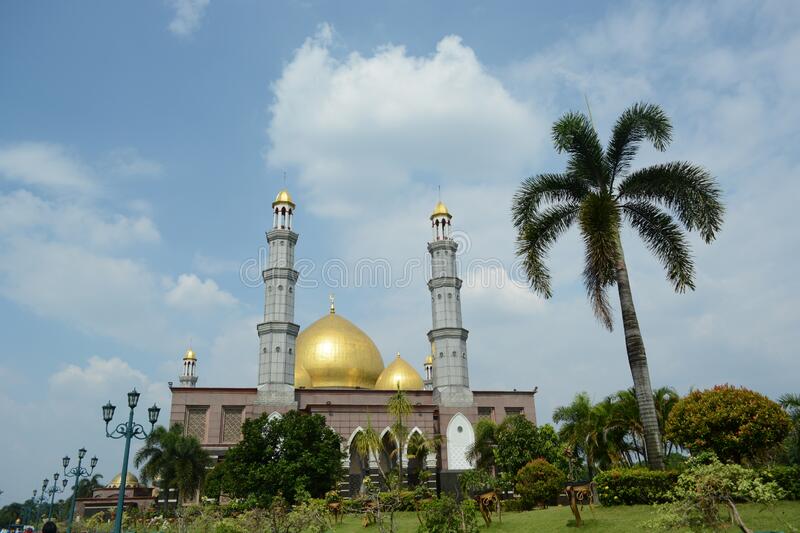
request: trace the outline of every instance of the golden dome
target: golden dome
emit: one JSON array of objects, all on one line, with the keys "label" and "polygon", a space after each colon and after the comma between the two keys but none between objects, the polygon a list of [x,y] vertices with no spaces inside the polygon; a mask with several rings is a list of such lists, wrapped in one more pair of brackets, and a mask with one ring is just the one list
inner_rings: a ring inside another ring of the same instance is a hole
[{"label": "golden dome", "polygon": [[[126,475],[126,479],[125,488],[135,488],[140,486],[138,478],[129,471]],[[121,481],[121,473],[115,476],[107,486],[107,488],[119,488]]]},{"label": "golden dome", "polygon": [[422,390],[424,386],[423,380],[417,371],[397,353],[395,360],[381,373],[375,385],[375,389],[384,390]]},{"label": "golden dome", "polygon": [[433,363],[433,358],[432,354],[430,354],[426,357],[425,362],[425,364],[428,365],[432,365]]},{"label": "golden dome", "polygon": [[301,331],[296,340],[296,368],[301,365],[310,376],[310,386],[316,388],[374,388],[377,379],[384,367],[382,358],[376,346],[369,336],[348,320],[336,314],[331,306],[331,312]]},{"label": "golden dome", "polygon": [[311,388],[312,384],[310,375],[307,370],[303,367],[295,363],[295,375],[294,384],[295,388]]},{"label": "golden dome", "polygon": [[196,355],[194,351],[190,348],[186,352],[183,359],[186,360],[196,360]]},{"label": "golden dome", "polygon": [[443,202],[439,201],[430,217],[432,219],[437,216],[445,216],[450,217],[452,216]]},{"label": "golden dome", "polygon": [[274,207],[280,203],[284,203],[288,204],[292,207],[295,207],[291,197],[287,190],[283,190],[278,193],[272,205]]}]

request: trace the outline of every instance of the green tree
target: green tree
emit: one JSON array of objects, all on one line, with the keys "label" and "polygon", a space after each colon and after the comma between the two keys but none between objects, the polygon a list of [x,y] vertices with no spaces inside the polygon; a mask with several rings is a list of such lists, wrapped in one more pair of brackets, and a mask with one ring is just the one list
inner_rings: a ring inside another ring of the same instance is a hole
[{"label": "green tree", "polygon": [[160,479],[165,511],[170,489],[176,489],[178,502],[183,498],[190,498],[201,489],[208,469],[211,464],[211,458],[194,436],[184,435],[183,427],[179,424],[175,424],[168,430],[162,426],[156,427],[147,438],[144,445],[135,455],[134,463],[140,470],[140,474],[145,484]]},{"label": "green tree", "polygon": [[800,464],[800,394],[784,394],[779,399],[779,403],[790,416],[792,427],[790,434],[786,441],[785,445],[788,462],[792,464]]},{"label": "green tree", "polygon": [[279,492],[290,502],[296,501],[298,492],[306,492],[318,499],[334,487],[341,474],[341,461],[344,455],[341,449],[341,439],[335,431],[327,426],[322,415],[289,411],[283,417],[270,420],[266,414],[254,419],[245,421],[242,429],[243,439],[231,448],[217,467],[222,473],[215,473],[221,492],[235,498],[253,497],[261,506],[267,506]]},{"label": "green tree", "polygon": [[516,477],[515,491],[520,495],[523,508],[530,509],[539,504],[546,506],[550,501],[555,499],[564,490],[566,479],[563,472],[542,458],[531,461],[521,468]]},{"label": "green tree", "polygon": [[482,418],[476,423],[474,428],[475,434],[475,440],[467,450],[467,459],[476,465],[477,469],[489,471],[495,466],[494,453],[493,449],[496,444],[496,440],[497,424],[488,418]]},{"label": "green tree", "polygon": [[723,461],[743,462],[757,460],[783,441],[789,432],[790,424],[789,417],[779,405],[760,393],[728,385],[719,385],[709,390],[694,391],[679,401],[672,410],[667,421],[667,434],[671,440],[695,453],[702,451],[712,451]]},{"label": "green tree", "polygon": [[589,119],[582,113],[568,112],[553,125],[552,134],[556,151],[568,154],[566,172],[556,174],[541,174],[524,180],[513,201],[513,222],[518,234],[518,254],[523,258],[526,274],[533,290],[548,298],[552,295],[550,273],[545,263],[550,246],[576,223],[585,248],[584,282],[590,302],[598,319],[611,331],[613,320],[607,290],[616,284],[618,290],[628,359],[644,430],[647,458],[651,467],[663,469],[663,456],[645,349],[635,309],[620,233],[624,221],[628,222],[665,267],[668,279],[678,293],[694,287],[694,269],[692,255],[684,230],[698,230],[704,241],[711,242],[721,227],[723,212],[719,189],[713,177],[703,168],[687,162],[674,162],[654,165],[632,172],[630,168],[641,142],[648,139],[659,152],[665,150],[671,140],[672,128],[669,119],[659,106],[641,103],[626,109],[618,119],[605,150]]},{"label": "green tree", "polygon": [[535,459],[542,458],[566,471],[567,465],[558,437],[553,427],[548,424],[537,426],[523,416],[517,415],[507,416],[498,427],[496,434],[497,445],[494,449],[494,454],[496,465],[500,471],[513,477],[525,465]]},{"label": "green tree", "polygon": [[94,474],[89,478],[83,478],[79,481],[77,489],[77,498],[89,498],[93,496],[94,490],[104,487],[100,480],[103,478],[102,474],[98,474]]}]

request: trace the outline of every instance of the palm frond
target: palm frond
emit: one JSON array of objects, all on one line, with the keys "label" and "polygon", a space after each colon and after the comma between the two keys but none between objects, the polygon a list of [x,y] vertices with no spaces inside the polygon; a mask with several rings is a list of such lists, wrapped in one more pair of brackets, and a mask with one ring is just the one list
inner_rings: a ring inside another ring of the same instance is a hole
[{"label": "palm frond", "polygon": [[527,276],[533,290],[547,298],[552,294],[549,268],[544,264],[550,247],[560,235],[564,233],[574,222],[580,210],[578,203],[570,203],[551,207],[530,217],[525,225],[520,229],[517,241],[517,254],[523,258],[523,264]]},{"label": "palm frond", "polygon": [[580,207],[579,224],[585,247],[585,264],[583,275],[588,297],[598,320],[610,331],[613,327],[613,321],[607,293],[607,288],[615,283],[616,264],[620,218],[611,196],[590,194]]},{"label": "palm frond", "polygon": [[564,115],[553,125],[552,134],[554,145],[559,153],[565,152],[570,155],[567,166],[567,173],[585,180],[600,188],[606,187],[609,182],[610,174],[599,138],[588,118],[583,113],[569,112]]},{"label": "palm frond", "polygon": [[658,151],[664,151],[670,142],[672,134],[672,127],[669,119],[660,106],[652,104],[637,103],[624,111],[615,124],[606,152],[606,156],[612,179],[626,171],[637,152],[641,140],[648,139]]},{"label": "palm frond", "polygon": [[644,241],[652,253],[658,258],[665,268],[668,278],[673,284],[675,291],[682,293],[688,288],[694,290],[694,265],[691,253],[691,248],[682,230],[672,217],[655,206],[647,202],[641,201],[624,203],[621,208],[626,218]]},{"label": "palm frond", "polygon": [[513,197],[512,210],[512,220],[515,228],[519,229],[532,218],[536,216],[542,204],[554,204],[562,202],[577,203],[591,190],[589,184],[576,176],[567,174],[541,174],[525,179]]},{"label": "palm frond", "polygon": [[715,180],[707,170],[702,167],[686,162],[672,162],[652,166],[633,172],[622,181],[618,189],[618,196],[621,200],[638,201],[648,201],[660,203],[675,213],[678,218],[689,231],[698,230],[706,243],[712,241],[721,227],[724,213],[724,208],[721,201],[721,192]]}]

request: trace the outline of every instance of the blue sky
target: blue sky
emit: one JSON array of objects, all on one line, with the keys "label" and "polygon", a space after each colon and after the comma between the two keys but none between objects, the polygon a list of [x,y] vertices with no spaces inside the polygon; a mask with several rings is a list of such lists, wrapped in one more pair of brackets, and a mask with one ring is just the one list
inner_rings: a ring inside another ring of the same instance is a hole
[{"label": "blue sky", "polygon": [[[642,150],[640,164],[686,158],[709,168],[719,178],[729,212],[718,240],[708,247],[695,239],[697,292],[673,295],[660,267],[632,233],[623,236],[655,385],[674,385],[680,392],[724,382],[745,385],[774,397],[798,387],[798,231],[793,212],[798,197],[800,46],[797,2],[651,2],[536,5],[529,3],[228,2],[187,0],[129,4],[17,2],[0,5],[0,379],[0,424],[10,434],[0,461],[2,503],[28,495],[65,455],[84,445],[102,459],[98,468],[108,481],[120,468],[121,446],[103,438],[99,406],[109,399],[123,405],[125,392],[135,384],[143,393],[142,402],[168,404],[167,381],[175,380],[189,339],[199,356],[200,385],[254,386],[262,290],[246,279],[264,249],[271,201],[285,179],[298,205],[296,223],[308,286],[297,294],[297,321],[304,327],[326,311],[328,292],[337,293],[337,309],[373,337],[386,360],[397,351],[418,365],[428,351],[429,303],[423,271],[429,219],[440,185],[463,244],[464,321],[470,332],[470,370],[474,389],[540,387],[537,402],[541,421],[580,389],[598,399],[630,384],[622,334],[605,332],[593,318],[580,285],[581,252],[576,233],[567,234],[551,253],[555,295],[545,302],[519,286],[509,212],[510,198],[521,177],[564,167],[549,143],[549,127],[565,110],[586,110],[586,97],[602,137],[625,106],[641,99],[662,104],[673,120],[675,141],[665,154]],[[389,287],[359,285],[355,272],[366,265],[390,268]],[[349,274],[343,288],[324,283],[343,266]]]}]

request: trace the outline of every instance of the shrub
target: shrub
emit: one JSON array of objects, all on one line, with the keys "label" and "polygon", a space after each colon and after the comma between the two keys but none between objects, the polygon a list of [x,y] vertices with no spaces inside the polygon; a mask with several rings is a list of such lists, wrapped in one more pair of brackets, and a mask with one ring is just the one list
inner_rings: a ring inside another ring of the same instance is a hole
[{"label": "shrub", "polygon": [[514,499],[501,500],[501,510],[504,512],[519,512],[524,510],[523,508],[521,499],[517,498],[512,498]]},{"label": "shrub", "polygon": [[785,499],[800,500],[800,465],[794,465],[792,466],[772,466],[761,471],[761,477],[764,482],[774,481],[785,493]]},{"label": "shrub", "polygon": [[494,449],[496,465],[501,472],[514,475],[529,462],[538,458],[543,458],[563,471],[567,471],[568,465],[557,435],[552,426],[548,424],[537,426],[520,414],[507,417],[498,427],[494,437],[497,445]]},{"label": "shrub", "polygon": [[[734,464],[724,464],[714,457],[710,461],[702,462],[693,459],[688,462],[688,467],[680,476],[671,494],[672,502],[660,507],[656,518],[647,525],[660,529],[688,527],[693,531],[704,531],[733,523],[743,531],[750,531],[739,514],[736,502],[749,502],[765,504],[773,503],[782,496],[783,492],[775,482],[764,483],[757,471]],[[720,513],[722,507],[728,508],[729,520],[724,520]]]},{"label": "shrub", "polygon": [[418,529],[418,533],[478,533],[477,509],[474,501],[465,498],[459,505],[451,496],[443,495],[424,504],[420,514],[420,525]]},{"label": "shrub", "polygon": [[545,504],[556,498],[564,489],[566,478],[563,472],[545,460],[540,458],[530,462],[518,471],[516,478],[517,482],[515,488],[516,492],[520,494],[523,509],[531,509],[538,504]]},{"label": "shrub", "polygon": [[667,438],[693,452],[708,450],[714,452],[722,462],[732,461],[737,463],[757,459],[783,441],[788,434],[790,426],[789,417],[778,404],[763,395],[753,391],[728,385],[721,385],[709,390],[692,392],[677,403],[670,413],[666,426]]},{"label": "shrub", "polygon": [[639,467],[614,469],[602,472],[594,478],[600,500],[603,505],[627,505],[663,503],[669,501],[669,493],[673,488],[678,478],[677,471],[657,471]]}]

